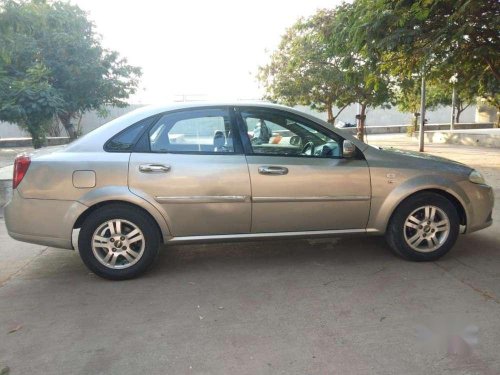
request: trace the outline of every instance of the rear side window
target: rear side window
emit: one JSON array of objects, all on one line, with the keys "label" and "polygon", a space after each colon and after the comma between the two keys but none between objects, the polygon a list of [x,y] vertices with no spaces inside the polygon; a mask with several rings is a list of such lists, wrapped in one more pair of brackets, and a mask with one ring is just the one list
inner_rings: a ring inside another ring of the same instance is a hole
[{"label": "rear side window", "polygon": [[109,152],[131,152],[135,144],[139,138],[145,128],[152,122],[153,118],[146,118],[130,126],[121,132],[116,135],[112,138],[105,144],[104,149]]},{"label": "rear side window", "polygon": [[169,153],[234,153],[232,126],[228,109],[204,109],[164,114],[149,132],[150,152]]}]

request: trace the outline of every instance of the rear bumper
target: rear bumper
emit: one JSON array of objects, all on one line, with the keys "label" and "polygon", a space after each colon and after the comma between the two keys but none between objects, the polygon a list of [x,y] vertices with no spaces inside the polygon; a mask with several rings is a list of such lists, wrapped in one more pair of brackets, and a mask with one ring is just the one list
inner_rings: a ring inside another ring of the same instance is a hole
[{"label": "rear bumper", "polygon": [[11,237],[20,241],[60,248],[68,249],[72,249],[72,244],[71,237],[74,223],[80,214],[87,209],[87,206],[75,201],[39,199],[25,199],[14,189],[11,201],[5,207],[5,221],[8,232]]},{"label": "rear bumper", "polygon": [[69,242],[65,239],[50,237],[44,237],[36,235],[36,236],[17,233],[8,230],[8,234],[14,239],[24,242],[53,247],[57,248],[66,249],[73,249],[72,245],[70,240]]}]

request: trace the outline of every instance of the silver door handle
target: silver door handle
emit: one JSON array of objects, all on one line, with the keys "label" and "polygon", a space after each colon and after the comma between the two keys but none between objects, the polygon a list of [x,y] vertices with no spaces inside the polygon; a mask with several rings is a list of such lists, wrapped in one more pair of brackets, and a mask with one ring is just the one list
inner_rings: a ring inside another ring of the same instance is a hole
[{"label": "silver door handle", "polygon": [[145,173],[165,173],[169,171],[170,171],[171,167],[169,166],[158,164],[144,164],[139,166],[139,171]]},{"label": "silver door handle", "polygon": [[262,166],[258,168],[258,172],[261,174],[266,175],[286,175],[288,172],[288,168],[279,166]]}]

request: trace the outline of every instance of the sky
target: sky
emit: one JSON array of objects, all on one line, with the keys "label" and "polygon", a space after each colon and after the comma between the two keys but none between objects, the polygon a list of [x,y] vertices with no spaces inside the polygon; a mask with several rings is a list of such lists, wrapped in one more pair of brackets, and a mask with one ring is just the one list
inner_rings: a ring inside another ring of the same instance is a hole
[{"label": "sky", "polygon": [[130,99],[130,103],[147,104],[167,102],[185,97],[189,100],[232,100],[261,99],[263,92],[255,78],[258,66],[266,63],[270,53],[278,44],[287,27],[291,26],[299,17],[312,15],[317,9],[332,7],[341,2],[340,0],[232,0],[143,0],[139,1],[117,0],[71,0],[89,14],[89,18],[96,23],[96,31],[101,34],[104,47],[115,50],[128,59],[131,64],[142,67],[143,74],[138,92]]}]

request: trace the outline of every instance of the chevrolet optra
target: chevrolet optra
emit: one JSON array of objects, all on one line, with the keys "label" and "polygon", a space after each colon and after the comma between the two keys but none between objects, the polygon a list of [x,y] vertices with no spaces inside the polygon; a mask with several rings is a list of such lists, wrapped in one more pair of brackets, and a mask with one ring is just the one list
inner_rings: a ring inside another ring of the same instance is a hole
[{"label": "chevrolet optra", "polygon": [[154,261],[162,244],[271,238],[351,235],[356,234],[385,235],[390,248],[398,255],[414,261],[436,260],[452,248],[460,232],[469,233],[492,225],[493,192],[479,172],[463,164],[424,154],[382,149],[369,146],[316,118],[287,107],[261,103],[221,103],[217,104],[183,103],[164,107],[145,107],[112,121],[64,147],[18,156],[15,162],[12,199],[5,208],[5,219],[9,235],[18,240],[60,248],[77,249],[85,265],[98,275],[110,279],[128,279],[143,273]]}]

